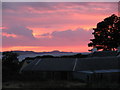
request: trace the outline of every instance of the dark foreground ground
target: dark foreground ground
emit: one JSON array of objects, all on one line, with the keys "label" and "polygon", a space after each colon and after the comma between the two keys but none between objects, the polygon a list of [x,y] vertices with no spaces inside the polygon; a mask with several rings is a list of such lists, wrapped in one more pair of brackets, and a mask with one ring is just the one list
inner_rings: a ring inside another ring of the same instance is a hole
[{"label": "dark foreground ground", "polygon": [[52,80],[48,81],[15,81],[3,82],[2,87],[3,90],[5,89],[9,89],[14,88],[12,89],[17,89],[19,88],[20,90],[23,89],[27,89],[27,90],[31,89],[35,90],[37,89],[41,89],[56,88],[115,88],[120,89],[120,84],[118,83],[113,83],[115,82],[111,83],[104,82],[94,83],[85,83],[77,81],[55,81]]},{"label": "dark foreground ground", "polygon": [[5,82],[3,83],[3,87],[1,88],[75,88],[79,87],[83,88],[86,87],[86,83],[83,83],[76,81],[77,82],[73,81],[75,82],[69,81],[55,81],[52,80],[48,81],[29,81],[31,82],[27,81],[22,82],[24,81],[17,81]]}]

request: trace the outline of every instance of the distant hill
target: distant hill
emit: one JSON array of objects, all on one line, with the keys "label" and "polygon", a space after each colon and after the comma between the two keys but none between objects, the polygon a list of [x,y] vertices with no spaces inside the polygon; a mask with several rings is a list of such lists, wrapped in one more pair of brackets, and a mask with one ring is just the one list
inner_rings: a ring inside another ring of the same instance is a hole
[{"label": "distant hill", "polygon": [[62,52],[58,50],[53,50],[55,51],[47,52],[41,52],[27,51],[12,51],[15,53],[19,54],[18,58],[20,62],[21,61],[23,60],[27,57],[31,57],[42,56],[48,55],[53,56],[67,56],[79,54],[86,55],[90,53],[86,52],[81,53],[77,52]]},{"label": "distant hill", "polygon": [[37,52],[31,51],[12,51],[15,53],[20,54],[18,55],[30,54],[37,54]]},{"label": "distant hill", "polygon": [[53,50],[55,51],[47,52],[40,52],[28,51],[12,51],[20,55],[31,54],[55,54],[68,53],[74,53],[72,52],[61,52],[57,50]]}]

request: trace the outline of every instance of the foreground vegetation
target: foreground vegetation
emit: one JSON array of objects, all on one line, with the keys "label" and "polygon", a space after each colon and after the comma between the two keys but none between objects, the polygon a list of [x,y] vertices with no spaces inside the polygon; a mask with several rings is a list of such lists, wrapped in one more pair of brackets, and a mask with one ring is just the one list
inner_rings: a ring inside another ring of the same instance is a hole
[{"label": "foreground vegetation", "polygon": [[37,89],[44,88],[120,88],[119,83],[114,83],[116,82],[109,83],[104,81],[104,82],[91,83],[87,83],[78,81],[71,81],[59,80],[55,81],[53,80],[49,80],[47,81],[14,81],[4,82],[3,84],[3,88],[22,88],[20,89],[25,88],[30,88],[31,90],[31,88],[35,89],[39,88]]}]

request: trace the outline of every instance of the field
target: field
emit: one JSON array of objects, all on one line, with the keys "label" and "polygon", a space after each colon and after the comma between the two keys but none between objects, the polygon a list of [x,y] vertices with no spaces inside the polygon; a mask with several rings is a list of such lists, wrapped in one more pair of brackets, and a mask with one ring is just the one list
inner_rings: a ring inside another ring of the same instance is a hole
[{"label": "field", "polygon": [[104,82],[90,83],[85,83],[77,81],[55,81],[51,80],[49,81],[15,81],[5,82],[3,83],[3,87],[1,88],[5,89],[14,88],[26,89],[24,88],[28,89],[32,89],[30,88],[35,89],[39,89],[54,88],[119,88],[120,89],[119,83],[113,83],[115,82],[111,83]]},{"label": "field", "polygon": [[51,80],[49,81],[31,81],[33,82],[25,81],[26,82],[21,81],[17,81],[5,82],[3,83],[3,87],[1,88],[85,88],[87,84],[85,83],[80,82],[76,81],[72,82],[74,81],[55,81]]}]

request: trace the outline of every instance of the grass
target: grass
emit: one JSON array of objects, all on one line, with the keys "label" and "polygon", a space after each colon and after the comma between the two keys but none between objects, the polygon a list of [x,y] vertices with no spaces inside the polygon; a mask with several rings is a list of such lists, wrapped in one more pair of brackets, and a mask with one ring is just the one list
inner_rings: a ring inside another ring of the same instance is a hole
[{"label": "grass", "polygon": [[74,81],[55,81],[51,80],[49,81],[30,81],[32,82],[27,81],[23,82],[24,81],[16,81],[4,82],[3,84],[3,88],[79,88],[77,87],[81,88],[84,88],[86,85],[86,83],[82,83],[77,81],[78,82]]},{"label": "grass", "polygon": [[78,81],[64,81],[66,80],[62,81],[63,80],[56,81],[51,80],[47,81],[15,81],[3,82],[3,87],[2,85],[3,89],[6,88],[22,88],[20,89],[29,88],[35,88],[33,89],[42,88],[40,89],[49,88],[119,88],[120,90],[120,84],[115,82],[107,83],[109,82],[104,82],[90,83],[89,84]]}]

